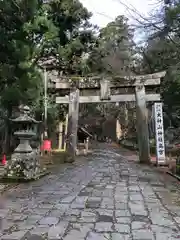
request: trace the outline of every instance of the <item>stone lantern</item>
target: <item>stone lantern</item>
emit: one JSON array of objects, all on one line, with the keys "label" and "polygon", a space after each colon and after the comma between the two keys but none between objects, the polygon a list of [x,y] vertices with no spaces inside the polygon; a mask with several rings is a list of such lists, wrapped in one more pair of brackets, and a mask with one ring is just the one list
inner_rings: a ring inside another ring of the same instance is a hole
[{"label": "stone lantern", "polygon": [[10,120],[17,126],[17,130],[13,134],[18,137],[20,141],[19,145],[17,147],[11,157],[11,159],[8,163],[5,169],[5,173],[4,176],[5,178],[22,179],[26,180],[35,179],[39,176],[41,175],[42,171],[39,160],[40,155],[39,155],[37,150],[31,148],[30,143],[31,138],[36,135],[35,131],[35,127],[39,122],[37,121],[33,118],[29,116],[30,112],[30,108],[27,106],[20,105],[22,106],[19,107],[20,113],[19,117]]}]

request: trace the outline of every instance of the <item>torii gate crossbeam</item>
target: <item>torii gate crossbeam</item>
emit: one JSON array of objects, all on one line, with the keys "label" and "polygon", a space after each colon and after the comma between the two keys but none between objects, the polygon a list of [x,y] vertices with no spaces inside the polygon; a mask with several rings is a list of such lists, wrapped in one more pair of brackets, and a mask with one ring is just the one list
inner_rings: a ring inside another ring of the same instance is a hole
[{"label": "torii gate crossbeam", "polygon": [[[67,96],[61,97],[56,97],[56,103],[61,104],[69,104],[68,139],[67,145],[67,149],[73,160],[76,154],[77,140],[78,113],[79,111],[79,103],[94,103],[101,102],[99,103],[112,102],[123,102],[136,101],[137,115],[137,129],[139,148],[139,156],[140,162],[145,163],[150,162],[150,158],[149,141],[147,111],[146,106],[146,102],[150,101],[152,102],[156,102],[160,101],[160,94],[156,93],[150,94],[146,94],[146,86],[156,87],[160,85],[161,78],[165,76],[166,72],[161,72],[142,76],[122,77],[118,77],[109,78],[105,79],[100,77],[86,78],[74,77],[70,78],[64,77],[55,78],[51,83],[51,87],[56,88],[56,91],[62,91],[65,89],[70,89],[70,94],[68,98]],[[114,88],[116,89],[124,87],[129,88],[134,88],[134,94],[111,95],[111,89]],[[100,92],[99,96],[81,96],[81,91],[87,90],[90,89],[98,89]]]}]

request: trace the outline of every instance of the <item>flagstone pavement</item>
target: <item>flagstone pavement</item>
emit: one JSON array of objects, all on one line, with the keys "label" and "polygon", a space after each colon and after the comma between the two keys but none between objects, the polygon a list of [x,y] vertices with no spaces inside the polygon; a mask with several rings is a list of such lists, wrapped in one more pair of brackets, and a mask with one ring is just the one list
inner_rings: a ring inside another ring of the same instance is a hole
[{"label": "flagstone pavement", "polygon": [[180,187],[179,183],[171,177],[158,172],[155,168],[139,164],[133,161],[127,160],[123,150],[103,144],[97,149],[93,153],[87,157],[79,157],[74,164],[68,164],[60,165],[54,169],[51,174],[35,182],[23,184],[6,192],[0,196],[0,240],[38,240],[42,239],[55,240],[61,239],[62,240],[171,240],[180,239]]}]

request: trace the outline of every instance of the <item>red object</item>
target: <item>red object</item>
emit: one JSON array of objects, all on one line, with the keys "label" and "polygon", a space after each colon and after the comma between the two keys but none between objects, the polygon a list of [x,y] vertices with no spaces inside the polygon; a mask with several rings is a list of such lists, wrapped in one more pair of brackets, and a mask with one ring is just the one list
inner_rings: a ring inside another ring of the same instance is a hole
[{"label": "red object", "polygon": [[46,151],[51,151],[51,141],[49,140],[44,140],[42,146],[41,145],[41,150]]},{"label": "red object", "polygon": [[7,161],[6,159],[6,155],[4,153],[2,160],[2,165],[6,165]]},{"label": "red object", "polygon": [[156,162],[156,156],[151,156],[151,162]]}]

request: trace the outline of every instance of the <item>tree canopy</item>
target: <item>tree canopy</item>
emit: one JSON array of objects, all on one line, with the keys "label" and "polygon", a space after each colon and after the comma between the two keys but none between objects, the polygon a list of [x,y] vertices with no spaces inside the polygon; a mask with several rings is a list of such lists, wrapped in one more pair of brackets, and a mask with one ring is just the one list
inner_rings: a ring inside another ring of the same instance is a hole
[{"label": "tree canopy", "polygon": [[[42,118],[44,93],[43,84],[43,70],[51,71],[52,69],[56,70],[59,74],[69,76],[73,75],[80,76],[92,75],[96,74],[103,75],[123,75],[146,74],[166,70],[167,74],[162,83],[161,88],[165,109],[169,115],[179,115],[180,111],[180,79],[179,75],[180,69],[180,20],[179,22],[180,5],[179,1],[172,0],[164,1],[157,7],[155,14],[146,19],[145,17],[138,23],[140,28],[148,34],[144,44],[140,46],[134,43],[134,26],[129,25],[128,19],[124,16],[119,16],[102,29],[98,29],[97,27],[90,24],[91,13],[81,4],[79,0],[74,1],[70,0],[53,0],[49,1],[37,0],[0,0],[0,30],[1,34],[0,41],[0,114],[1,126],[7,125],[6,120],[11,116],[13,107],[17,106],[21,103],[30,105],[40,118]],[[89,111],[93,114],[107,115],[118,114],[118,107],[112,106],[102,106],[101,108],[98,104],[94,107],[82,107],[85,116]],[[48,119],[52,123],[61,116],[65,110],[65,106],[57,106],[51,96],[48,96]],[[0,131],[7,131],[4,127]]]},{"label": "tree canopy", "polygon": [[180,5],[179,1],[170,0],[168,1],[162,1],[160,6],[155,13],[155,15],[150,18],[143,23],[143,29],[148,32],[148,36],[147,43],[142,47],[140,51],[143,57],[141,64],[141,68],[140,73],[150,73],[165,70],[167,71],[167,75],[162,82],[161,87],[161,91],[165,110],[168,114],[173,123],[177,126],[177,122],[174,118],[174,115],[176,119],[180,112],[180,77],[179,73],[180,67],[180,20],[179,22]]},{"label": "tree canopy", "polygon": [[[43,112],[43,80],[42,68],[53,68],[65,74],[81,74],[81,65],[79,64],[83,53],[87,52],[90,47],[93,40],[93,36],[91,26],[88,21],[91,15],[83,6],[79,1],[55,0],[50,1],[36,0],[29,1],[25,0],[2,0],[0,3],[0,29],[1,33],[0,44],[0,108],[4,109],[1,113],[1,119],[6,120],[11,117],[13,107],[17,106],[21,103],[31,105],[35,111],[39,111],[40,116]],[[54,101],[50,98],[49,105],[49,116],[57,116],[59,109],[50,103]],[[54,60],[50,62],[50,66],[43,62],[50,59]]]},{"label": "tree canopy", "polygon": [[97,38],[95,46],[91,52],[89,59],[90,70],[96,73],[112,74],[117,75],[117,74],[126,75],[129,73],[133,55],[134,49],[133,50],[134,45],[133,38],[133,31],[128,24],[127,19],[123,16],[118,16],[114,21],[109,23],[105,28],[101,29],[98,38]]}]

